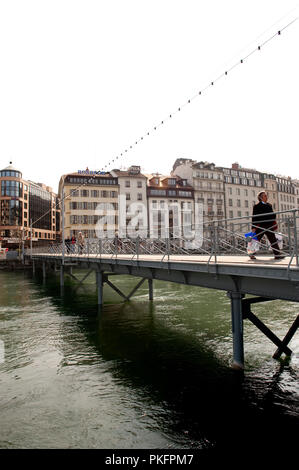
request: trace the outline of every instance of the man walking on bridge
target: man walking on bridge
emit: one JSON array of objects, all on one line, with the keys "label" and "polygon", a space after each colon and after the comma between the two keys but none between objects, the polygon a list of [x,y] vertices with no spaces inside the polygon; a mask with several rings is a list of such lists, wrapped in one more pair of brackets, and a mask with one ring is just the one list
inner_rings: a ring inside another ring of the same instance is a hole
[{"label": "man walking on bridge", "polygon": [[[270,243],[274,255],[274,259],[282,259],[285,257],[281,255],[276,236],[274,232],[277,230],[276,214],[273,212],[272,205],[267,202],[268,198],[266,192],[262,191],[258,194],[259,203],[255,204],[253,208],[252,225],[252,232],[256,233],[259,243],[265,234],[266,235]],[[253,253],[250,257],[252,259],[256,259]]]}]

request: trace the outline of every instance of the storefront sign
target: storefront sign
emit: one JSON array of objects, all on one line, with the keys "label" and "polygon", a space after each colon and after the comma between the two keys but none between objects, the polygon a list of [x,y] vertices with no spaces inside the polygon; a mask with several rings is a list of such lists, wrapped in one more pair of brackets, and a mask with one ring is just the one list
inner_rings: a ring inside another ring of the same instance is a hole
[{"label": "storefront sign", "polygon": [[85,175],[104,175],[107,173],[103,171],[94,171],[87,169],[85,170],[78,170],[78,174]]}]

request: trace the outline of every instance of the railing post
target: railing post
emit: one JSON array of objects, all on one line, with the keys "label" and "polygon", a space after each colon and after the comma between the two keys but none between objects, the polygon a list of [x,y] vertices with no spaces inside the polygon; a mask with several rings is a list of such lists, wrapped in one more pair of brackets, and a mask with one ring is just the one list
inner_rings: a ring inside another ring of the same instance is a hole
[{"label": "railing post", "polygon": [[170,237],[166,238],[166,247],[168,262],[170,258],[170,240],[169,238]]},{"label": "railing post", "polygon": [[30,221],[30,256],[32,260],[32,238],[33,234],[32,227],[32,218]]},{"label": "railing post", "polygon": [[139,235],[137,235],[136,240],[136,248],[137,260],[139,260],[139,253],[140,249],[139,251],[140,245],[140,240]]},{"label": "railing post", "polygon": [[236,251],[236,234],[235,227],[235,223],[233,223],[233,244],[232,242],[233,249],[233,253],[237,252]]},{"label": "railing post", "polygon": [[102,248],[102,241],[103,240],[99,239],[99,250],[100,258],[101,260]]},{"label": "railing post", "polygon": [[64,266],[65,248],[65,213],[64,194],[64,188],[63,186],[62,197],[62,209],[61,213],[62,221],[62,263]]},{"label": "railing post", "polygon": [[298,246],[297,233],[296,218],[296,214],[297,210],[295,210],[293,211],[293,215],[294,233],[294,251],[296,259],[296,266],[298,266]]},{"label": "railing post", "polygon": [[287,222],[288,236],[289,253],[290,255],[291,253],[292,244],[291,237],[291,232],[290,223],[290,219],[288,218],[286,222]]},{"label": "railing post", "polygon": [[217,263],[217,255],[219,248],[219,239],[218,228],[218,224],[217,226],[215,221],[214,226],[214,232],[215,246],[214,251],[215,249],[215,263]]}]

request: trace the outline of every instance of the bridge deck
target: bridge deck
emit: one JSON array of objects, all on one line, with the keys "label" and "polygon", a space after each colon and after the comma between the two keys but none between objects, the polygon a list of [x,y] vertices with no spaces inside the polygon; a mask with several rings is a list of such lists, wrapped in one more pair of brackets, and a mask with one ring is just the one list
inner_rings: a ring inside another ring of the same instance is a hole
[{"label": "bridge deck", "polygon": [[[197,263],[208,264],[230,264],[254,266],[261,266],[282,267],[287,268],[290,264],[290,268],[291,269],[299,269],[296,265],[296,261],[294,257],[290,263],[290,258],[289,256],[281,260],[276,260],[270,256],[259,256],[256,260],[252,260],[248,257],[243,255],[217,255],[216,262],[214,256],[206,255],[172,255],[168,258],[170,262]],[[90,255],[84,254],[65,254],[64,258],[67,260],[74,259],[79,261],[81,260],[85,261],[90,259],[91,260],[100,262],[102,259],[121,260],[131,261],[132,260],[137,260],[137,255],[127,254],[88,254]],[[169,262],[166,254],[163,259],[162,254],[140,254],[138,260],[141,261]],[[35,253],[32,258],[37,258],[41,257],[50,259],[57,258],[62,259],[62,254],[51,254]]]},{"label": "bridge deck", "polygon": [[[152,279],[156,279],[189,285],[199,286],[229,291],[238,291],[242,293],[294,301],[299,301],[299,270],[295,260],[290,261],[288,257],[282,260],[275,260],[269,256],[261,256],[256,260],[251,260],[246,256],[217,256],[217,261],[207,255],[171,255],[168,261],[167,255],[162,259],[162,255],[156,254],[134,256],[130,254],[120,254],[116,255],[108,254],[97,255],[93,254],[88,255],[68,254],[64,257],[65,266],[71,262],[82,268],[87,266],[103,272],[112,272],[116,274],[125,274]],[[35,253],[32,259],[40,262],[45,261],[49,262],[54,261],[60,265],[63,259],[61,254],[49,254]]]},{"label": "bridge deck", "polygon": [[[233,366],[243,369],[244,365],[243,330],[243,318],[249,318],[278,348],[275,353],[278,358],[283,352],[289,355],[293,352],[286,345],[297,329],[299,321],[297,317],[283,341],[279,340],[273,332],[250,311],[250,303],[278,299],[299,302],[299,270],[295,259],[286,258],[282,260],[276,260],[267,256],[261,256],[256,260],[251,260],[246,256],[221,256],[213,257],[201,255],[180,255],[162,256],[158,254],[133,256],[129,254],[92,254],[88,255],[68,254],[64,257],[60,254],[49,254],[35,253],[32,257],[34,262],[33,269],[35,273],[35,262],[42,263],[44,279],[46,271],[46,263],[60,264],[60,282],[63,287],[64,272],[72,266],[96,270],[96,280],[98,292],[98,305],[103,306],[103,282],[107,283],[123,297],[128,300],[124,294],[108,280],[109,273],[120,274],[126,274],[143,278],[130,295],[138,288],[145,278],[149,279],[149,299],[153,299],[152,279],[162,280],[186,285],[203,287],[227,291],[231,301],[233,345]],[[255,295],[255,298],[243,298],[248,294]],[[84,278],[81,282],[90,274],[89,270]],[[76,280],[70,270],[69,274]]]}]

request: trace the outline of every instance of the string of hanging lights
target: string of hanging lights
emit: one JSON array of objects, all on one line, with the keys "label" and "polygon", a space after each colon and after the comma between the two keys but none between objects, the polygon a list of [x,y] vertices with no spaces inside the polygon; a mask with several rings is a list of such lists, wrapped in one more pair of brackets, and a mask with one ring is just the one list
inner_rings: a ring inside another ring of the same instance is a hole
[{"label": "string of hanging lights", "polygon": [[[263,47],[278,36],[281,36],[281,33],[288,28],[298,20],[298,17],[295,18],[277,31],[251,50],[248,54],[244,56],[223,72],[212,80],[207,85],[197,92],[184,103],[176,108],[176,109],[152,127],[133,143],[117,155],[100,170],[95,172],[89,179],[72,190],[71,190],[70,194],[63,196],[60,201],[55,207],[56,209],[62,201],[71,197],[75,191],[76,191],[90,183],[99,175],[103,172],[106,172],[108,167],[117,160],[119,160],[123,157],[142,141],[151,135],[176,115],[182,111],[182,109],[190,104],[200,96],[201,96],[212,87],[220,80],[227,76],[238,66],[239,66],[249,59],[252,55],[262,50]],[[33,222],[33,226],[35,224],[44,217],[51,211],[49,210]]]}]

